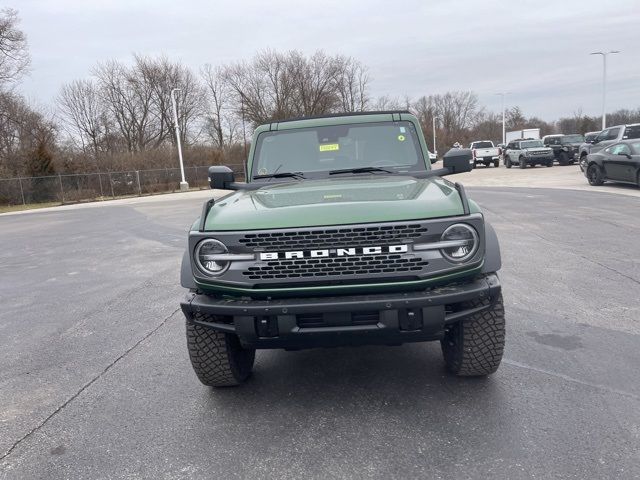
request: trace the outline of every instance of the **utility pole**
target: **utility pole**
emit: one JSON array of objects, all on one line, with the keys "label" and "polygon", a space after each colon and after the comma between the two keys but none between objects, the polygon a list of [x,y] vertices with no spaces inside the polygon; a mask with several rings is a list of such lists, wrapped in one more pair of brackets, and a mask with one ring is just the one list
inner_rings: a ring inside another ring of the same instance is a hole
[{"label": "utility pole", "polygon": [[241,117],[242,121],[243,141],[244,156],[243,167],[244,176],[246,181],[248,181],[246,168],[247,168],[248,157],[247,156],[247,145],[246,136],[245,119],[244,100],[244,96],[245,95],[241,94]]},{"label": "utility pole", "polygon": [[433,152],[437,160],[437,155],[436,136],[436,119],[440,119],[440,117],[436,115],[433,115],[432,119],[433,127]]},{"label": "utility pole", "polygon": [[495,95],[500,95],[502,99],[502,144],[505,145],[506,143],[506,131],[505,110],[505,99],[506,95],[510,94],[512,92],[501,92],[503,93],[498,93]]},{"label": "utility pole", "polygon": [[602,55],[603,61],[603,81],[602,104],[602,129],[604,130],[606,127],[606,83],[607,59],[607,55],[612,54],[617,54],[621,51],[615,51],[603,52],[597,51],[599,52],[593,52],[589,55]]},{"label": "utility pole", "polygon": [[177,147],[178,151],[181,174],[180,191],[187,191],[189,188],[189,186],[185,179],[185,177],[183,161],[179,128],[177,110],[177,105],[175,97],[175,92],[180,90],[179,88],[175,88],[171,90],[171,97],[173,109],[174,125],[177,143]]}]

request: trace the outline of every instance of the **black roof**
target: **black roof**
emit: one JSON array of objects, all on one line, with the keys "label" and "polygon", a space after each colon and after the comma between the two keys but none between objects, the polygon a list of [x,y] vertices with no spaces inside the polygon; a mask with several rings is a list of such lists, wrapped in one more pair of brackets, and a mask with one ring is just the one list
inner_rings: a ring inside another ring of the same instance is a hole
[{"label": "black roof", "polygon": [[386,110],[384,111],[370,111],[348,112],[336,113],[313,116],[307,116],[284,119],[285,120],[275,120],[269,123],[282,123],[295,121],[337,117],[352,116],[381,115],[379,114],[413,114],[407,110]]}]

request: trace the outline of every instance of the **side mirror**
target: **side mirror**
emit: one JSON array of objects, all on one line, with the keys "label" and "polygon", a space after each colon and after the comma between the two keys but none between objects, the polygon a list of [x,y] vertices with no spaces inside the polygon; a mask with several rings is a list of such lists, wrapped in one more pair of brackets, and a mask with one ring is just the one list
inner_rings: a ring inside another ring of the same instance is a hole
[{"label": "side mirror", "polygon": [[449,170],[449,174],[455,174],[472,171],[473,155],[471,149],[451,149],[443,156],[443,167]]},{"label": "side mirror", "polygon": [[235,180],[233,171],[229,167],[225,166],[211,166],[208,170],[208,177],[210,188],[215,189],[231,189],[231,185]]}]

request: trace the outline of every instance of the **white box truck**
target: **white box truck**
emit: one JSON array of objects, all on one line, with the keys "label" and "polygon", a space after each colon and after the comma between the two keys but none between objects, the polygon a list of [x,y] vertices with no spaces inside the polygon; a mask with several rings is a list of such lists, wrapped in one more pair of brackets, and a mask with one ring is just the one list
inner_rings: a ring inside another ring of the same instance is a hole
[{"label": "white box truck", "polygon": [[506,142],[507,144],[514,140],[525,139],[540,139],[540,128],[531,128],[529,129],[525,129],[507,132],[506,133]]}]

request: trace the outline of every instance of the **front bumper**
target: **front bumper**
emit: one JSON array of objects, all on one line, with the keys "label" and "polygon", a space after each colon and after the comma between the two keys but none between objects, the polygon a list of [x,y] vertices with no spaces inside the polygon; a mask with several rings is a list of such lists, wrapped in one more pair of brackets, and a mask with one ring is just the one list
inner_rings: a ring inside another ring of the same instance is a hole
[{"label": "front bumper", "polygon": [[556,157],[552,154],[548,155],[525,156],[526,162],[529,164],[545,164],[550,161],[554,161]]},{"label": "front bumper", "polygon": [[476,163],[489,162],[497,161],[499,160],[499,156],[487,156],[483,157],[477,157],[474,159]]},{"label": "front bumper", "polygon": [[[237,334],[244,346],[255,348],[278,348],[295,349],[328,346],[374,344],[395,344],[441,339],[448,325],[461,321],[473,314],[491,307],[502,291],[498,276],[494,273],[474,278],[473,280],[417,292],[348,296],[266,300],[217,298],[203,294],[189,293],[181,305],[187,320],[196,324],[226,333]],[[479,301],[470,306],[469,301]]]}]

